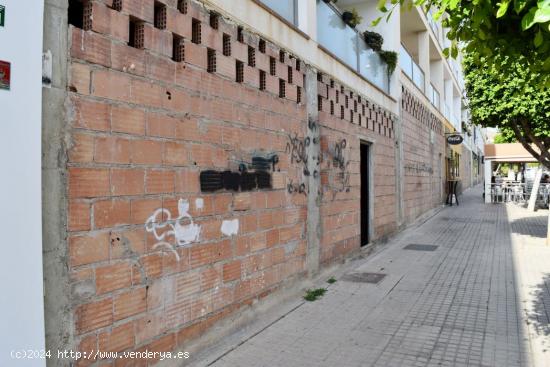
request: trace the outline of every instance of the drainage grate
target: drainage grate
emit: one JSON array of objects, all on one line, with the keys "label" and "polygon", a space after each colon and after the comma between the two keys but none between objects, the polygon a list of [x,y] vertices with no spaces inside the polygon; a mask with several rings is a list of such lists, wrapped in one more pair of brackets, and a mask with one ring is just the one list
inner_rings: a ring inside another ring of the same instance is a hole
[{"label": "drainage grate", "polygon": [[406,246],[402,249],[408,250],[423,251],[434,251],[439,247],[436,245],[416,244],[410,244]]},{"label": "drainage grate", "polygon": [[365,283],[378,284],[387,274],[378,273],[358,272],[350,273],[343,276],[341,280],[345,281],[361,283]]}]

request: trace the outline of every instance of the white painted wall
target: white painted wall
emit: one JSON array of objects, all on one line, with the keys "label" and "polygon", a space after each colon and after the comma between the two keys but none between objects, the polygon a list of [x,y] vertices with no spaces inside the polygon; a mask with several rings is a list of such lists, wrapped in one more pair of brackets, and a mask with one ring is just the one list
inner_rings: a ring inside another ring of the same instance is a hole
[{"label": "white painted wall", "polygon": [[45,366],[45,359],[12,359],[9,353],[13,350],[44,350],[44,322],[42,256],[41,201],[41,66],[43,23],[43,0],[0,0],[0,4],[6,7],[5,27],[0,27],[0,60],[11,62],[11,91],[0,90],[0,168],[2,172],[0,182],[0,229],[2,234],[0,264],[0,366]]}]

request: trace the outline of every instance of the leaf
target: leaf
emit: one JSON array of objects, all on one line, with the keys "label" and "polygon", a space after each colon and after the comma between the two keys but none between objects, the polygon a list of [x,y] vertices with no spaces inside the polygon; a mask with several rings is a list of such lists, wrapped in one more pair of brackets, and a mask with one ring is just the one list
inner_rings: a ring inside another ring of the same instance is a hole
[{"label": "leaf", "polygon": [[546,7],[537,9],[534,16],[534,22],[537,23],[545,23],[549,21],[550,21],[550,6]]},{"label": "leaf", "polygon": [[507,11],[511,0],[506,0],[501,3],[500,4],[499,8],[496,15],[497,18],[502,18],[500,17],[504,16]]},{"label": "leaf", "polygon": [[540,29],[539,29],[534,39],[534,43],[535,47],[539,48],[542,45],[543,41],[543,35]]},{"label": "leaf", "polygon": [[529,12],[522,17],[521,24],[522,30],[526,30],[533,26],[535,23],[534,19],[537,8],[534,7],[529,10]]},{"label": "leaf", "polygon": [[383,12],[387,11],[386,10],[385,6],[386,0],[379,0],[377,4],[377,9]]},{"label": "leaf", "polygon": [[514,0],[514,9],[517,14],[519,14],[524,8],[527,3],[527,0]]},{"label": "leaf", "polygon": [[382,18],[383,17],[378,17],[378,18],[374,20],[371,22],[371,26],[375,27],[376,26],[379,24]]}]

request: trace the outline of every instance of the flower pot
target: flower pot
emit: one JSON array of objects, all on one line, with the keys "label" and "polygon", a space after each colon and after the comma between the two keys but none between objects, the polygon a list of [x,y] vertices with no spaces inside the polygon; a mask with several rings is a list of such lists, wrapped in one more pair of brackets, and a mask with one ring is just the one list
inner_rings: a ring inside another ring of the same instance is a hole
[{"label": "flower pot", "polygon": [[348,11],[344,11],[342,15],[342,20],[349,26],[353,28],[355,28],[355,24],[353,24],[353,13]]}]

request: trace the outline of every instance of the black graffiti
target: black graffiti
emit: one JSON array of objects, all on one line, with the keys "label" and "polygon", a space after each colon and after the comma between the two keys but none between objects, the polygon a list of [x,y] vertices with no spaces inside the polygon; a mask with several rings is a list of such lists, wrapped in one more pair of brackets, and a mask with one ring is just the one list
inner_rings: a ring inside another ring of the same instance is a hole
[{"label": "black graffiti", "polygon": [[346,168],[348,162],[346,163],[343,152],[346,147],[347,143],[345,139],[342,139],[341,141],[335,144],[334,152],[333,157],[333,165],[343,170],[344,169]]},{"label": "black graffiti", "polygon": [[336,174],[335,180],[335,184],[329,185],[328,189],[332,192],[332,199],[334,200],[338,192],[350,192],[351,187],[350,182],[350,178],[351,176],[349,170],[348,170],[350,162],[346,160],[344,152],[347,146],[347,141],[343,139],[335,143],[333,150],[328,152],[332,162],[332,166],[338,170]]},{"label": "black graffiti", "polygon": [[293,136],[295,137],[289,136],[289,141],[286,147],[285,152],[290,153],[291,159],[291,163],[303,163],[303,172],[305,176],[309,176],[310,172],[307,166],[308,160],[306,149],[310,144],[310,138],[308,137],[301,139],[297,135]]},{"label": "black graffiti", "polygon": [[308,195],[307,188],[306,190],[306,185],[303,183],[300,184],[296,183],[294,183],[291,179],[287,186],[288,193],[291,194],[296,193],[303,194],[306,196]]},{"label": "black graffiti", "polygon": [[[270,170],[274,171],[279,160],[277,154],[268,158],[260,157],[252,157],[252,164],[241,163],[239,166],[239,172],[235,172],[228,170],[223,171],[211,170],[205,170],[200,173],[200,179],[201,191],[206,192],[212,192],[224,189],[230,191],[251,191],[257,189],[272,189],[272,178]],[[249,168],[254,171],[248,171]]]}]

